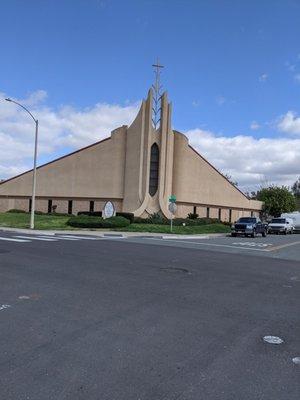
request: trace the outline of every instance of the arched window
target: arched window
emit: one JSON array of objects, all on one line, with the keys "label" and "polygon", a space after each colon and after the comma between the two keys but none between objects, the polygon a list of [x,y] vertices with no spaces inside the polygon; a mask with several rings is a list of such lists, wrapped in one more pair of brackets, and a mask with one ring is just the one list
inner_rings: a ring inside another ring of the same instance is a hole
[{"label": "arched window", "polygon": [[151,148],[150,169],[149,188],[149,192],[151,196],[154,196],[157,191],[158,187],[159,164],[159,151],[158,144],[154,143]]}]

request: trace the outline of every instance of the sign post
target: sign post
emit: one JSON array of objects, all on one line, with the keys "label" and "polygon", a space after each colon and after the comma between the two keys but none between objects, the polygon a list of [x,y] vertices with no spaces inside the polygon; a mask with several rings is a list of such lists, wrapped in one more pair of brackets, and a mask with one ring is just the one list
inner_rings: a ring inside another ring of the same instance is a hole
[{"label": "sign post", "polygon": [[176,212],[177,208],[176,201],[176,197],[175,195],[171,195],[169,199],[169,203],[168,208],[171,214],[170,225],[170,231],[172,234],[173,228],[173,218]]}]

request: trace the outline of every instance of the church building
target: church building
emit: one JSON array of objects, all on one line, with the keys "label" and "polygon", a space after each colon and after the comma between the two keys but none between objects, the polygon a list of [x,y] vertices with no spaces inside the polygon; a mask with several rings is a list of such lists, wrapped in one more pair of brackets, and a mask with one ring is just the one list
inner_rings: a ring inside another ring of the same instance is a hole
[{"label": "church building", "polygon": [[[107,201],[111,201],[118,212],[132,212],[136,216],[145,217],[158,212],[170,219],[168,207],[170,195],[175,195],[177,204],[176,217],[186,217],[190,213],[197,213],[201,217],[218,218],[223,221],[233,221],[242,216],[258,216],[262,206],[261,202],[250,199],[229,181],[190,145],[185,135],[171,128],[171,106],[165,91],[161,96],[156,84],[149,92],[147,98],[143,101],[136,117],[130,126],[122,126],[112,131],[110,137],[78,150],[38,167],[37,172],[36,207],[37,211],[75,214],[80,211],[101,211]],[[13,209],[31,210],[32,179],[33,171],[31,170],[0,183],[0,213]]]}]

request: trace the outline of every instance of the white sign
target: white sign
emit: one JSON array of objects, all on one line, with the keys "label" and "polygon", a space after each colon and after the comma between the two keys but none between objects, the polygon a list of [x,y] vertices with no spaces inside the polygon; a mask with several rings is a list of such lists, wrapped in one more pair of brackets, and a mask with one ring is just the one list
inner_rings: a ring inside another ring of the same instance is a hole
[{"label": "white sign", "polygon": [[115,208],[112,202],[111,201],[107,201],[105,205],[102,212],[102,216],[104,219],[112,217],[115,215]]},{"label": "white sign", "polygon": [[170,212],[170,213],[174,215],[175,214],[177,209],[177,205],[174,203],[169,203],[168,208]]}]

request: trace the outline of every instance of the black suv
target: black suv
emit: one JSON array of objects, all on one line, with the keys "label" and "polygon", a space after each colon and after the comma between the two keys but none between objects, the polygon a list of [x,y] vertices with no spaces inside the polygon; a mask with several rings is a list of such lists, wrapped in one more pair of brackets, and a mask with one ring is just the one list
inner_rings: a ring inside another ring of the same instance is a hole
[{"label": "black suv", "polygon": [[231,236],[235,237],[239,234],[241,234],[247,236],[255,237],[258,234],[260,234],[264,237],[268,236],[267,235],[267,226],[261,222],[259,218],[253,217],[241,217],[236,223],[232,225],[231,230]]}]

